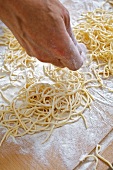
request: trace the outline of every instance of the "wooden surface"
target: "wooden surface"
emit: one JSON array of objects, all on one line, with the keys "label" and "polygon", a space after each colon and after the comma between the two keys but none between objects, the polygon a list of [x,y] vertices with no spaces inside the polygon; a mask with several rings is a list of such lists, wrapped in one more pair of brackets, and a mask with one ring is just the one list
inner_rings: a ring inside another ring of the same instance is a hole
[{"label": "wooden surface", "polygon": [[[57,130],[52,133],[54,133],[46,144],[44,144],[44,147],[51,142],[49,149],[44,153],[43,151],[44,160],[41,160],[41,156],[38,155],[38,150],[36,155],[33,151],[31,146],[34,146],[34,141],[28,139],[21,144],[17,144],[19,143],[5,141],[0,148],[0,170],[74,170],[92,170],[95,164],[91,163],[88,167],[84,169],[86,162],[82,163],[80,161],[80,157],[85,154],[89,154],[95,151],[95,148],[98,143],[105,147],[101,153],[103,157],[104,157],[112,163],[113,163],[113,138],[110,136],[113,136],[113,96],[107,96],[105,92],[105,97],[101,99],[103,102],[98,101],[98,105],[94,104],[92,107],[92,111],[88,111],[85,115],[88,122],[88,129],[85,128],[82,120],[81,120],[73,125],[66,126]],[[99,162],[97,170],[105,170],[109,169],[110,170],[108,166],[100,161]],[[75,15],[77,10],[77,15],[79,15],[79,10],[74,9],[78,6],[75,5],[72,12],[73,16]],[[0,141],[3,135],[0,128]],[[23,149],[30,152],[19,152]],[[41,150],[39,147],[39,152],[44,148],[40,144]],[[68,158],[69,166],[67,167],[66,161]],[[85,8],[85,4],[82,4],[84,9]],[[97,94],[97,99],[100,98]],[[67,136],[69,132],[70,136]],[[92,139],[92,133],[94,136]],[[18,140],[23,140],[22,138]],[[101,95],[104,96],[104,94]]]},{"label": "wooden surface", "polygon": [[[80,159],[82,155],[86,154],[90,154],[95,148],[97,144],[102,144],[103,147],[102,141],[104,143],[105,147],[101,154],[112,163],[113,162],[112,158],[113,150],[113,135],[109,136],[112,132],[113,128],[113,94],[102,91],[97,91],[95,90],[91,93],[94,94],[95,100],[92,104],[91,109],[87,109],[84,115],[87,121],[88,129],[84,126],[84,121],[81,119],[77,122],[62,127],[53,131],[53,133],[49,140],[44,144],[38,143],[40,134],[36,137],[30,136],[26,138],[26,136],[22,138],[17,139],[17,143],[15,142],[11,142],[5,141],[0,148],[0,170],[74,170],[91,170],[94,164],[89,167],[84,169],[85,162],[81,164]],[[99,161],[98,170],[107,170],[107,166]],[[0,141],[3,135],[2,131],[0,127]],[[18,140],[23,142],[18,143]],[[26,152],[22,152],[23,149]],[[35,151],[35,146],[36,148],[36,154]],[[43,141],[44,139],[42,135]]]},{"label": "wooden surface", "polygon": [[[40,164],[40,162],[38,162],[37,158],[32,155],[31,153],[27,154],[24,155],[19,153],[19,147],[13,143],[7,144],[7,142],[5,142],[0,150],[0,170],[54,170],[64,170],[66,169],[61,160],[62,160],[60,156],[61,155],[57,155],[56,159],[52,160],[53,157],[54,159],[54,149],[53,152],[51,154],[49,159],[50,163],[49,167],[47,167],[43,164]],[[113,140],[106,148],[101,155],[111,162],[113,162]],[[105,170],[109,169],[110,170],[108,166],[102,162],[100,161],[99,160],[98,169],[99,170]],[[94,164],[92,164],[87,170],[91,170],[93,168]],[[75,170],[80,170],[81,168],[81,166],[79,166],[74,169]],[[57,165],[56,167],[56,163],[57,161]],[[87,169],[83,169],[85,170]]]},{"label": "wooden surface", "polygon": [[[100,152],[100,154],[103,158],[107,159],[113,166],[113,137],[112,139],[113,133],[113,128],[103,139],[100,143],[101,146],[106,145],[106,147],[104,147],[103,151]],[[97,170],[112,170],[108,165],[99,159],[98,166],[97,165]],[[82,163],[80,162],[76,168],[73,170],[80,170],[83,169],[81,170],[85,169],[83,168],[86,162],[88,162],[88,161],[86,161]],[[85,170],[90,170],[94,169],[95,165],[95,160],[94,162],[93,160],[91,164],[89,160],[89,162],[90,163],[87,169],[86,167]],[[92,154],[95,155],[94,152],[95,154],[95,149],[90,153],[88,154]]]},{"label": "wooden surface", "polygon": [[[48,159],[50,163],[49,166],[44,165],[44,161],[42,165],[38,160],[32,153],[26,154],[24,155],[19,152],[20,148],[21,147],[19,147],[13,143],[7,144],[7,142],[5,142],[0,150],[0,170],[51,170],[56,169],[61,170],[65,170],[65,168],[62,163],[61,159],[59,155],[56,156],[58,157],[54,157],[54,150],[50,151],[50,154],[48,155]],[[57,161],[57,165],[56,167],[56,163]],[[28,147],[30,146],[25,146]]]},{"label": "wooden surface", "polygon": [[[111,108],[113,111],[113,108],[109,106],[109,111],[107,107],[105,112],[105,109],[104,111],[103,118],[102,115],[98,114],[98,110],[95,109],[96,107],[95,103],[92,107],[93,112],[91,112],[91,116],[97,116],[97,118],[90,123],[90,113],[86,113],[85,115],[88,122],[89,127],[90,128],[86,129],[83,124],[83,121],[75,122],[76,126],[72,125],[65,126],[56,130],[53,135],[49,140],[44,146],[48,145],[54,135],[53,141],[48,152],[45,152],[45,160],[41,161],[39,160],[41,159],[38,155],[38,151],[37,153],[37,157],[32,151],[32,146],[35,144],[30,140],[25,141],[22,146],[17,144],[13,142],[9,142],[5,141],[1,147],[0,150],[0,170],[54,170],[87,170],[91,170],[94,166],[94,164],[92,164],[87,168],[83,168],[85,163],[80,163],[80,158],[82,154],[89,153],[89,154],[93,151],[95,151],[95,147],[99,142],[102,146],[105,145],[104,149],[101,153],[104,157],[112,163],[113,161],[113,137],[112,139],[113,133],[113,117],[111,113]],[[78,151],[77,156],[69,152],[70,166],[67,167],[65,161],[64,163],[64,158],[68,156],[68,146],[70,147],[70,143],[72,139],[73,141],[73,136],[75,137],[74,142],[77,143],[72,149],[75,149],[76,153]],[[70,134],[69,144],[66,144],[67,140],[66,137],[67,129],[71,128],[71,126],[74,126]],[[108,166],[99,161],[98,169],[96,170],[107,170]],[[24,145],[24,149],[30,148],[28,153],[21,153],[20,150],[21,150]],[[54,145],[54,140],[57,141],[60,137],[63,142],[61,147],[61,143],[58,142],[58,146],[56,146],[56,142]],[[93,132],[95,135],[95,142],[91,141],[91,136],[89,135]],[[62,147],[62,155],[58,148]],[[104,104],[101,103],[101,107],[104,108]],[[65,144],[67,147],[65,150],[63,148]],[[76,133],[76,137],[72,134]],[[47,159],[48,163],[46,165],[46,161]],[[84,132],[84,137],[83,135]],[[40,148],[39,151],[40,153]]]}]

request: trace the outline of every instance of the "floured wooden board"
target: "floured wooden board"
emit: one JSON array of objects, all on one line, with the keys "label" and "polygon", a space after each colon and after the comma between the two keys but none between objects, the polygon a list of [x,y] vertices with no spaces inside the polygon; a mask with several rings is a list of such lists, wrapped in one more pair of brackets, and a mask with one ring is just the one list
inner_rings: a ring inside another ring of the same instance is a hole
[{"label": "floured wooden board", "polygon": [[[87,109],[84,114],[88,124],[88,128],[87,130],[82,119],[72,124],[66,125],[60,128],[54,130],[52,135],[46,143],[42,144],[42,143],[45,138],[47,133],[45,132],[37,134],[31,136],[27,135],[23,137],[14,139],[13,136],[6,140],[0,148],[0,170],[54,170],[91,170],[95,165],[90,162],[80,162],[82,156],[90,153],[95,150],[96,145],[99,143],[102,145],[102,155],[111,162],[113,162],[113,156],[111,156],[113,153],[113,131],[112,133],[113,127],[113,94],[105,90],[101,89],[92,89],[90,93],[94,95],[95,100],[92,104],[91,109]],[[91,10],[102,5],[104,1],[98,0],[90,1],[92,0],[82,0],[81,2],[77,0],[61,0],[64,4],[69,10],[71,15],[71,19],[72,25],[76,25],[76,20],[82,12]],[[11,88],[6,92],[6,96],[10,99],[15,94],[18,89]],[[108,168],[105,164],[99,163],[98,170],[105,170]],[[1,140],[6,130],[0,127],[0,138]],[[4,82],[0,82],[0,88],[6,84],[5,79]],[[109,85],[112,86],[113,80],[112,78],[108,82]],[[3,59],[1,55],[0,61],[0,65],[2,67]],[[4,53],[3,47],[0,51]],[[37,73],[41,75],[41,70]],[[40,66],[39,71],[43,68]]]},{"label": "floured wooden board", "polygon": [[[111,112],[107,111],[109,110],[113,111],[113,107],[109,106],[104,109],[102,108],[106,105],[101,103],[100,104],[101,106],[103,111],[99,112],[98,109],[98,104],[95,104],[92,106],[93,112],[91,111],[85,114],[88,121],[88,125],[89,127],[87,130],[84,126],[84,124],[82,120],[73,124],[64,126],[64,127],[54,130],[54,132],[50,139],[44,144],[41,144],[46,134],[42,133],[31,136],[26,136],[15,140],[10,138],[5,142],[4,143],[0,149],[0,169],[6,170],[13,169],[21,169],[25,170],[30,169],[30,170],[37,169],[41,170],[44,169],[52,170],[53,169],[63,170],[63,169],[67,170],[71,170],[75,167],[80,163],[80,159],[82,155],[85,155],[91,152],[99,142],[106,138],[107,134],[111,131],[113,123],[113,118]],[[107,146],[101,145],[106,148],[109,144],[109,142],[108,141]],[[111,143],[113,139],[110,139]],[[110,150],[111,152],[112,154],[112,150]]]}]

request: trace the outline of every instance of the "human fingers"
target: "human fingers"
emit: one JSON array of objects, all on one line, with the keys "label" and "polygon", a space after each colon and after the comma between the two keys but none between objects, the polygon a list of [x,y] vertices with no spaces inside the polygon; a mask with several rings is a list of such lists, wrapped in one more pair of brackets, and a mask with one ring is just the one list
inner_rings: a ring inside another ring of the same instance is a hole
[{"label": "human fingers", "polygon": [[86,60],[86,56],[87,50],[86,46],[82,43],[77,43],[77,47],[81,56],[82,56],[84,62]]},{"label": "human fingers", "polygon": [[60,27],[60,32],[61,30],[60,37],[60,41],[57,41],[57,45],[56,43],[57,49],[57,53],[56,51],[57,55],[56,56],[60,59],[64,66],[70,68],[68,69],[74,70],[74,71],[79,69],[82,65],[83,64],[83,60],[84,60],[78,49],[77,44],[75,46],[75,44],[67,31],[65,26],[64,22],[61,23],[59,27]]},{"label": "human fingers", "polygon": [[69,25],[68,27],[70,28],[67,29],[70,36],[73,42],[77,47],[80,54],[83,58],[85,61],[86,57],[86,52],[87,50],[85,44],[81,43],[78,43],[76,39],[75,38],[74,34],[73,34],[71,26]]},{"label": "human fingers", "polygon": [[85,61],[86,58],[86,46],[82,43],[78,43],[76,39],[75,38],[74,34],[71,27],[70,20],[70,16],[68,11],[66,10],[64,14],[64,21],[66,28],[67,31],[73,42],[77,47],[79,52],[82,56]]}]

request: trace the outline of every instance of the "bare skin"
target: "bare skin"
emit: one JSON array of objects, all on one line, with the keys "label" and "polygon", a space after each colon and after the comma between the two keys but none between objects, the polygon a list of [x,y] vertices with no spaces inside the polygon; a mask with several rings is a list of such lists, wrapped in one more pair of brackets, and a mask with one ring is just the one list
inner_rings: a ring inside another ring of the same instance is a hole
[{"label": "bare skin", "polygon": [[67,10],[59,1],[60,0],[0,0],[0,18],[9,28],[13,33],[19,42],[25,49],[30,56],[33,56],[43,62],[51,63],[57,66],[62,67],[67,67],[70,69],[75,71],[81,67],[85,58],[85,46],[82,44],[77,43],[73,35],[70,24],[70,19],[69,14]]}]

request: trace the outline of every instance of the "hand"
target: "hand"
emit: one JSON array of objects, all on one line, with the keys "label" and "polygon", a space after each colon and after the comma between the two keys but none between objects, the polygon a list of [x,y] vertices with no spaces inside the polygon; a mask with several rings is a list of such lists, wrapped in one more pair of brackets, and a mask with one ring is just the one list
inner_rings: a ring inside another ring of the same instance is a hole
[{"label": "hand", "polygon": [[58,0],[4,0],[0,0],[0,17],[1,19],[10,29],[19,42],[25,49],[30,56],[34,56],[41,61],[51,63],[57,66],[62,67],[67,67],[72,70],[76,70],[80,68],[82,65],[85,58],[85,47],[82,43],[82,45],[78,44],[73,35],[70,24],[70,19],[68,11],[65,8]]}]

